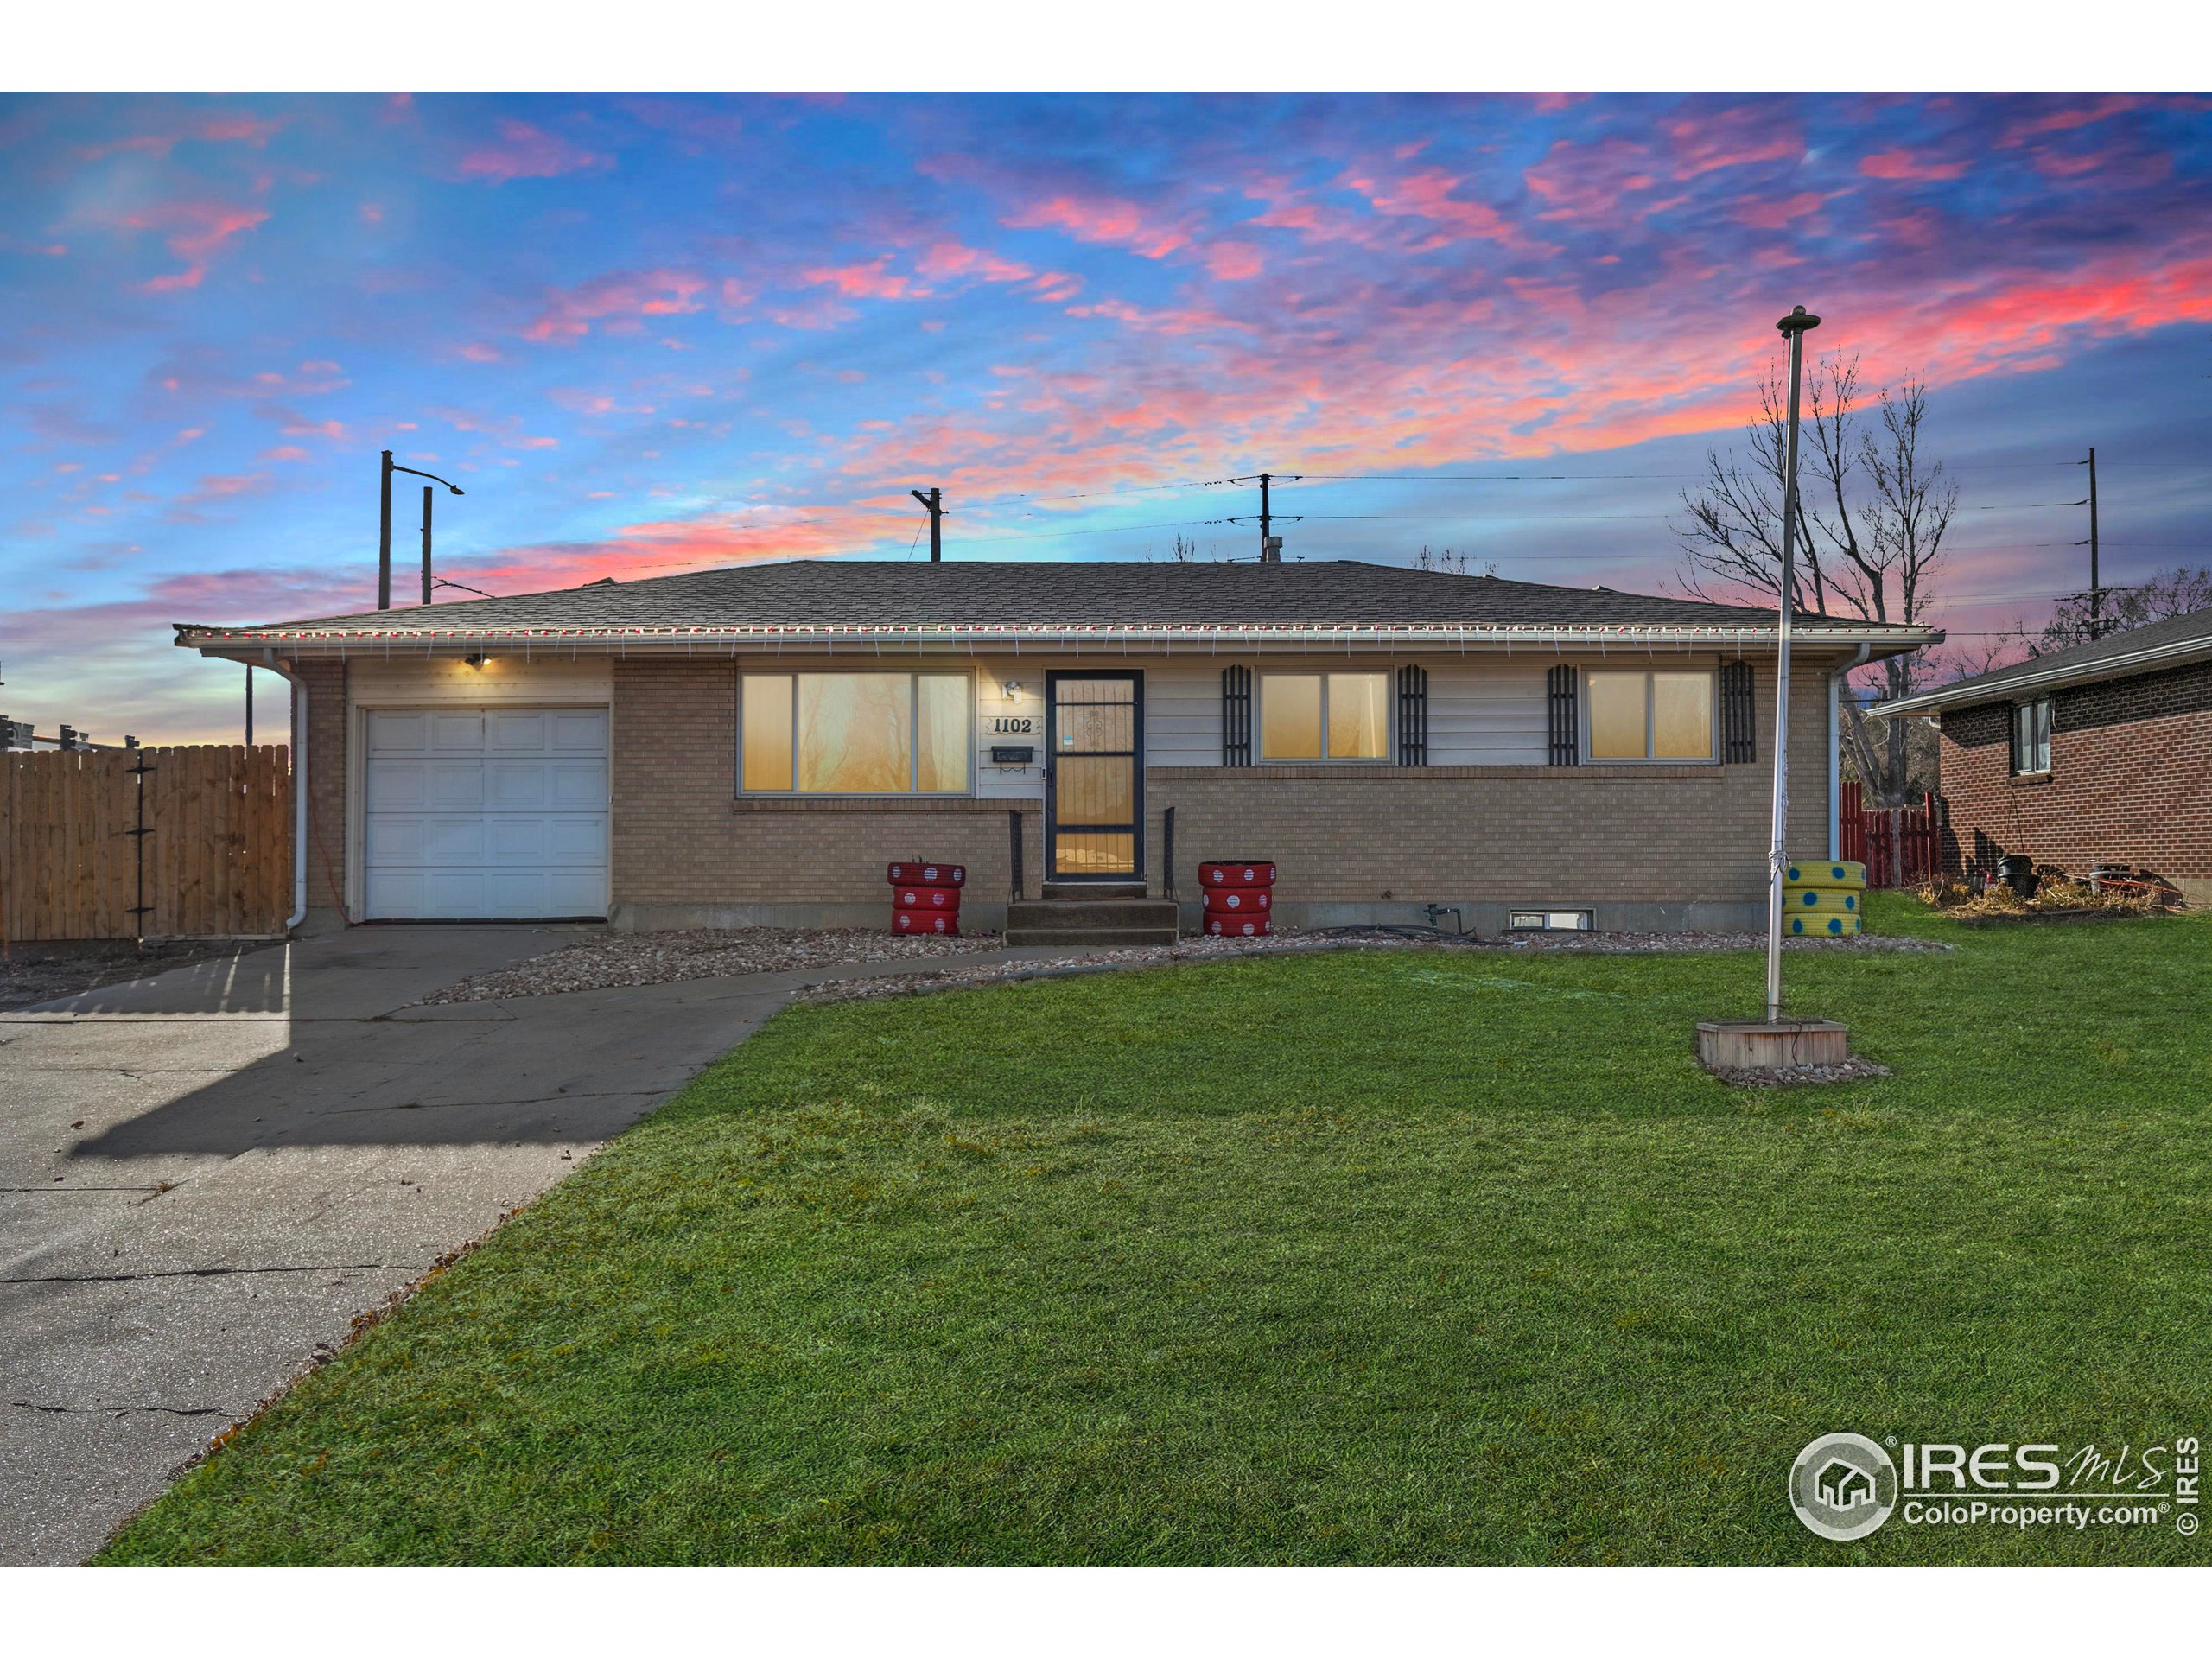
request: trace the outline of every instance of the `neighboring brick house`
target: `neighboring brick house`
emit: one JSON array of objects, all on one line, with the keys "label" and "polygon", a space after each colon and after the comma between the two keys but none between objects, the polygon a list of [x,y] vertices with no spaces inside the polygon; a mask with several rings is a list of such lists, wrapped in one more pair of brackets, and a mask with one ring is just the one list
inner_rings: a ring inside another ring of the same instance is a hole
[{"label": "neighboring brick house", "polygon": [[[295,623],[238,628],[178,625],[180,645],[285,670],[306,695],[307,906],[345,920],[607,917],[619,926],[880,922],[886,862],[902,856],[963,861],[970,870],[964,917],[995,927],[1016,885],[1033,900],[1045,884],[1170,889],[1193,914],[1200,857],[1276,859],[1280,919],[1293,925],[1424,920],[1428,905],[1459,906],[1468,927],[1494,931],[1517,912],[1599,927],[1719,928],[1764,918],[1774,702],[1772,612],[1358,563],[904,563],[800,561]],[[1925,644],[1926,631],[1812,617],[1794,629],[1792,847],[1833,856],[1836,683],[1852,664]]]},{"label": "neighboring brick house", "polygon": [[2212,610],[2203,610],[2108,637],[1878,706],[1876,715],[1928,715],[1940,725],[1940,785],[1948,816],[1944,856],[1951,872],[1991,871],[2005,855],[2021,855],[2082,877],[2101,864],[2123,864],[2163,876],[2195,904],[2212,900]]}]

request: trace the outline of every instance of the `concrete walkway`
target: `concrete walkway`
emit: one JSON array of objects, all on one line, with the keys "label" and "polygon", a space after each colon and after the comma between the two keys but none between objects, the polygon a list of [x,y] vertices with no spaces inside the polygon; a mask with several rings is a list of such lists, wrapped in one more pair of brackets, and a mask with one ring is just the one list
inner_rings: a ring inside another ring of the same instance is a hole
[{"label": "concrete walkway", "polygon": [[[388,928],[359,929],[113,987],[0,1018],[0,1564],[81,1560],[192,1456],[348,1333],[351,1322],[549,1185],[770,1017],[803,983],[936,966],[909,960],[435,1007],[407,1006],[445,984],[554,948],[572,928]],[[1007,950],[951,959],[963,965],[1054,954]]]}]

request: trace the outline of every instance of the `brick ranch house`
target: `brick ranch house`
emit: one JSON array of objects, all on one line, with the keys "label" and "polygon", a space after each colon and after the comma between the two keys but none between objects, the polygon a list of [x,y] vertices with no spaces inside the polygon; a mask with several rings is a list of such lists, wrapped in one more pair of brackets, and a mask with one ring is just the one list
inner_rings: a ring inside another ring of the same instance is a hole
[{"label": "brick ranch house", "polygon": [[[1279,860],[1278,919],[1291,926],[1424,919],[1427,904],[1460,906],[1467,927],[1495,931],[1516,912],[1602,928],[1718,929],[1763,923],[1777,626],[1773,612],[1354,563],[866,563],[823,560],[765,564],[531,594],[257,626],[176,626],[179,645],[286,673],[304,737],[302,912],[328,921],[605,917],[615,926],[882,925],[887,861],[918,856],[968,865],[967,923],[997,928],[1016,884],[1033,900],[1046,882],[1140,884],[1163,895],[1172,808],[1175,893],[1195,926],[1200,857]],[[1925,631],[1808,617],[1794,631],[1792,846],[1833,852],[1837,684],[1849,666],[1927,643]]]},{"label": "brick ranch house", "polygon": [[2212,610],[2202,610],[2105,638],[1877,706],[1876,715],[1929,715],[1940,727],[1939,777],[1948,814],[1943,854],[1950,872],[1993,871],[2002,856],[2018,854],[2083,877],[2099,864],[2125,864],[2164,876],[2193,904],[2212,903]]}]

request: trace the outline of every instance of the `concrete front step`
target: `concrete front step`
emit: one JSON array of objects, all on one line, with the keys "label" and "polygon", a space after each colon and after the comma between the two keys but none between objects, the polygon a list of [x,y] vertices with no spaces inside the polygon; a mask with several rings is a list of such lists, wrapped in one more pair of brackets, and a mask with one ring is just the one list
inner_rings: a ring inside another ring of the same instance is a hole
[{"label": "concrete front step", "polygon": [[1077,901],[1143,899],[1150,896],[1143,882],[1048,881],[1043,885],[1042,896],[1046,901]]},{"label": "concrete front step", "polygon": [[1077,927],[1060,926],[1017,927],[1009,925],[1002,938],[1008,947],[1031,947],[1096,948],[1143,945],[1173,944],[1178,942],[1178,931],[1173,925],[1163,927],[1122,926]]},{"label": "concrete front step", "polygon": [[1014,901],[1007,904],[1006,925],[1009,929],[1051,928],[1083,929],[1103,927],[1174,928],[1177,922],[1177,905],[1167,899],[1129,899],[1031,901]]}]

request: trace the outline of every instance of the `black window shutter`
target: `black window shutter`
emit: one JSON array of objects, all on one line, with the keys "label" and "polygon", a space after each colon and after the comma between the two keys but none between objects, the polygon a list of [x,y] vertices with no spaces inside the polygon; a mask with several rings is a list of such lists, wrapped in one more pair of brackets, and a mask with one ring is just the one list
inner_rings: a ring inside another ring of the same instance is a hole
[{"label": "black window shutter", "polygon": [[1223,715],[1223,766],[1229,767],[1247,767],[1252,765],[1251,736],[1251,670],[1240,664],[1224,668],[1222,677]]},{"label": "black window shutter", "polygon": [[1723,760],[1729,764],[1747,764],[1757,760],[1754,674],[1751,663],[1738,661],[1723,664],[1719,674],[1723,738]]},{"label": "black window shutter", "polygon": [[1425,669],[1413,664],[1400,668],[1397,677],[1398,702],[1398,765],[1413,766],[1427,765],[1427,677]]},{"label": "black window shutter", "polygon": [[1549,719],[1549,765],[1571,766],[1579,764],[1578,671],[1571,665],[1561,664],[1550,669],[1548,675]]}]

